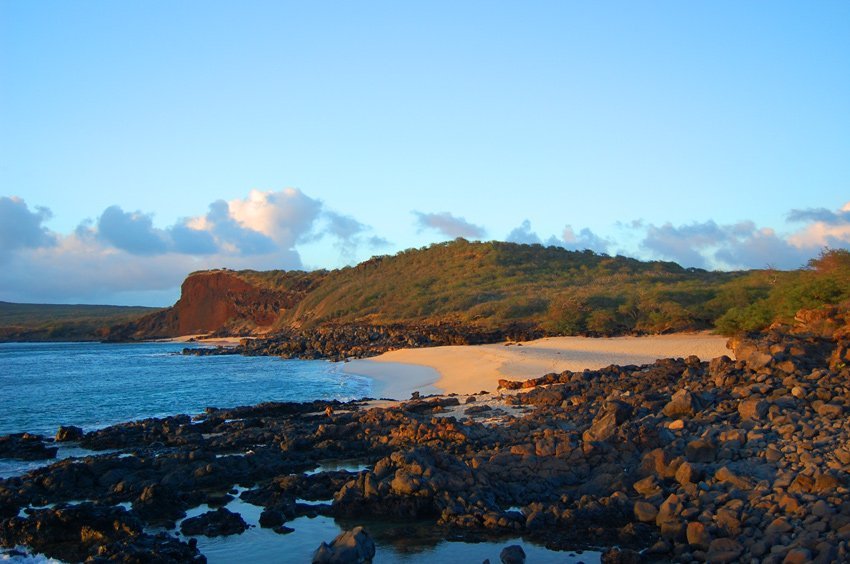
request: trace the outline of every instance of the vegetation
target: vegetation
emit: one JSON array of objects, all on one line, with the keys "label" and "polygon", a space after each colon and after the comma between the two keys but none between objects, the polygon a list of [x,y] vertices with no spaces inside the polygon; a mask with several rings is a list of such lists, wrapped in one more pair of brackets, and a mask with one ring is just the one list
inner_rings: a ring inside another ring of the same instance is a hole
[{"label": "vegetation", "polygon": [[0,341],[47,340],[57,341],[68,340],[99,340],[103,328],[109,326],[133,321],[145,315],[159,311],[159,308],[93,305],[19,304],[0,301]]},{"label": "vegetation", "polygon": [[280,325],[315,326],[330,323],[427,323],[452,322],[493,328],[512,323],[523,323],[540,327],[549,333],[607,335],[630,333],[656,333],[713,328],[715,320],[733,305],[746,303],[751,294],[764,295],[769,289],[769,274],[757,271],[726,273],[683,268],[672,262],[644,262],[620,256],[611,257],[588,251],[579,252],[553,247],[496,242],[472,243],[461,239],[424,248],[404,251],[396,255],[376,257],[354,267],[323,273],[313,288],[296,307],[280,316]]},{"label": "vegetation", "polygon": [[798,271],[757,270],[733,272],[712,272],[660,261],[644,262],[621,256],[612,257],[588,251],[569,251],[562,248],[497,242],[473,243],[461,239],[375,258],[354,267],[323,273],[299,305],[281,316],[281,325],[315,326],[330,323],[416,323],[453,322],[493,328],[513,323],[530,324],[553,334],[598,335],[664,333],[688,330],[716,329],[726,334],[760,330],[777,321],[789,323],[800,308],[816,308],[850,299],[850,251],[826,250],[806,268]]},{"label": "vegetation", "polygon": [[745,331],[756,331],[764,329],[775,322],[784,323],[792,323],[798,311],[805,309],[816,309],[829,305],[846,304],[850,298],[850,251],[842,249],[826,249],[816,258],[809,261],[807,267],[797,271],[778,273],[770,273],[768,287],[756,289],[746,292],[719,317],[716,324],[719,331],[728,334]]},{"label": "vegetation", "polygon": [[[252,326],[240,317],[270,311],[277,316],[276,327],[306,329],[331,325],[407,325],[434,326],[446,323],[486,330],[526,327],[552,334],[605,336],[715,329],[725,334],[762,330],[775,322],[791,322],[799,309],[815,309],[830,304],[850,303],[850,251],[826,250],[803,269],[795,271],[757,270],[737,272],[712,272],[660,261],[644,262],[621,256],[612,257],[588,251],[569,251],[562,248],[495,242],[470,242],[462,239],[373,258],[355,266],[332,271],[230,271],[262,292],[251,299],[222,294],[222,299],[237,299],[237,318],[228,323],[229,329]],[[121,325],[151,311],[145,308],[112,308],[105,306],[51,306],[0,304],[0,327],[15,325],[43,338],[93,338],[101,327]],[[140,327],[168,328],[176,317],[166,312],[147,316],[129,329],[143,336],[151,332]],[[0,329],[0,339],[11,337]]]}]

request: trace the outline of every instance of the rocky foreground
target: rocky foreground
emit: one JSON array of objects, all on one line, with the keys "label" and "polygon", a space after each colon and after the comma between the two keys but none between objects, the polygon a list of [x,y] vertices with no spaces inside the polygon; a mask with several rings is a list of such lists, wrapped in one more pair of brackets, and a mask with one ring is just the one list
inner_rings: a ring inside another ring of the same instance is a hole
[{"label": "rocky foreground", "polygon": [[[259,523],[285,535],[288,521],[314,512],[364,524],[376,518],[429,523],[447,536],[477,538],[524,537],[557,549],[618,546],[604,555],[604,561],[829,562],[850,560],[850,499],[847,473],[850,468],[850,351],[848,340],[772,333],[733,343],[737,360],[667,359],[648,365],[549,375],[523,383],[501,382],[510,393],[417,399],[383,409],[365,403],[270,404],[135,422],[86,433],[67,427],[57,437],[104,454],[59,462],[21,477],[0,480],[0,545],[21,545],[61,560],[204,561],[195,543],[150,528],[171,528],[191,508],[203,503],[220,508],[243,486],[242,500],[265,507]],[[221,508],[182,523],[184,535],[240,534],[246,525],[239,515]],[[36,456],[38,437],[6,437],[2,456]],[[367,464],[368,470],[307,473],[322,462],[356,458]],[[329,504],[305,505],[298,500],[334,500]]]}]

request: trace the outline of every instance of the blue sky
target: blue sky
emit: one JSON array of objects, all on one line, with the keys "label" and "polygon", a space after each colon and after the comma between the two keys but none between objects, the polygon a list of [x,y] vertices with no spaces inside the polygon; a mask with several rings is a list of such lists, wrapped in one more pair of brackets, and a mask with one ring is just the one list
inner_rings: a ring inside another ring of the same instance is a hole
[{"label": "blue sky", "polygon": [[798,267],[825,246],[850,245],[850,2],[526,2],[56,2],[8,0],[0,4],[0,300],[166,304],[174,301],[181,278],[196,268],[329,268],[457,236],[563,245],[711,268]]}]

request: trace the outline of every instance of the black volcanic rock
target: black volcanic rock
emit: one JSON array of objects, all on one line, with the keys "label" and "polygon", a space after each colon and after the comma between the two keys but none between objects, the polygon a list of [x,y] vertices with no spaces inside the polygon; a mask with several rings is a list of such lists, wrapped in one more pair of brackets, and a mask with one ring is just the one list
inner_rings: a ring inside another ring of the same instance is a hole
[{"label": "black volcanic rock", "polygon": [[185,535],[190,536],[204,535],[209,537],[224,536],[236,534],[240,534],[246,530],[248,526],[239,514],[230,511],[225,508],[219,508],[213,511],[209,511],[199,516],[186,519],[180,525],[181,532]]},{"label": "black volcanic rock", "polygon": [[[223,503],[242,485],[241,500],[264,507],[262,525],[284,533],[284,523],[303,515],[324,515],[361,521],[370,518],[389,519],[403,527],[428,526],[436,538],[494,539],[520,536],[559,549],[618,545],[619,550],[606,552],[605,562],[633,562],[639,555],[660,561],[800,561],[846,561],[850,556],[850,479],[850,369],[832,361],[842,341],[773,332],[739,345],[771,355],[771,361],[758,358],[754,369],[744,360],[662,359],[644,366],[611,366],[579,373],[565,372],[521,382],[500,400],[516,409],[488,409],[486,420],[471,417],[479,406],[494,406],[495,396],[467,405],[463,397],[420,398],[381,409],[359,402],[270,403],[229,409],[210,409],[195,418],[179,416],[126,423],[84,434],[80,444],[124,451],[61,461],[18,477],[0,480],[0,525],[5,543],[39,545],[18,514],[30,507],[84,498],[97,502],[96,509],[62,513],[65,525],[43,524],[61,538],[80,533],[90,520],[97,531],[105,514],[130,532],[107,539],[104,550],[147,550],[155,541],[136,532],[141,524],[176,520],[187,509],[205,503]],[[237,531],[238,523],[222,511],[205,517],[206,524],[222,522],[210,531]],[[361,470],[323,470],[320,465],[344,461]],[[110,514],[115,504],[131,502],[130,512]]]},{"label": "black volcanic rock", "polygon": [[166,534],[151,535],[144,532],[140,521],[122,508],[98,506],[90,503],[60,507],[31,511],[26,518],[18,517],[3,520],[0,524],[0,545],[7,547],[26,546],[36,552],[65,561],[80,561],[92,559],[117,559],[130,562],[207,562],[193,544],[184,543]]},{"label": "black volcanic rock", "polygon": [[42,436],[25,433],[20,433],[3,436],[0,436],[0,458],[7,458],[23,460],[41,460],[55,458],[58,449],[55,447],[48,447],[44,444]]}]

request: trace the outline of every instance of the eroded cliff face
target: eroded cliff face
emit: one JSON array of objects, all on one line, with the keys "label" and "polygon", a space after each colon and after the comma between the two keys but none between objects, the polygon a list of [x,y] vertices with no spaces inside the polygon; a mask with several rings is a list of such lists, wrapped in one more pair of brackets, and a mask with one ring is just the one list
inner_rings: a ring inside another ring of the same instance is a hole
[{"label": "eroded cliff face", "polygon": [[[195,274],[186,279],[181,288],[181,297],[173,308],[177,310],[176,328],[179,335],[206,333],[218,330],[226,325],[241,312],[237,303],[243,304],[247,303],[247,298],[258,299],[260,291],[227,271],[214,271]],[[272,313],[265,311],[248,318],[259,325],[269,325],[275,320]]]},{"label": "eroded cliff face", "polygon": [[111,328],[105,336],[106,340],[118,340],[163,338],[187,335],[216,333],[239,334],[263,333],[272,327],[283,312],[295,306],[312,287],[309,280],[285,284],[278,289],[270,289],[253,284],[234,271],[223,270],[192,273],[182,284],[180,299],[170,308],[145,317],[132,324]]}]

